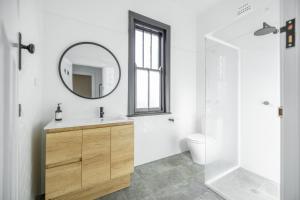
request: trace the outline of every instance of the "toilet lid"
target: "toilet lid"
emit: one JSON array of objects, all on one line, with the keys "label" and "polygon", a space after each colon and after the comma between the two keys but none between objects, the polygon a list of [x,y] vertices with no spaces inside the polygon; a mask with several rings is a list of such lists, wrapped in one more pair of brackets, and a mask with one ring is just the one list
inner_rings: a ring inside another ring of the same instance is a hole
[{"label": "toilet lid", "polygon": [[193,133],[195,134],[190,134],[188,137],[190,140],[195,141],[202,143],[205,143],[205,135],[203,134],[197,133]]}]

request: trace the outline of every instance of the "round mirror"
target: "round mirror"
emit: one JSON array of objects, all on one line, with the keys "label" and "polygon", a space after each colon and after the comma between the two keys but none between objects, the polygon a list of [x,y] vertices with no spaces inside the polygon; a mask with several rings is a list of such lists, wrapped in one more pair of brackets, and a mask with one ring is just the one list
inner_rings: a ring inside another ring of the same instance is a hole
[{"label": "round mirror", "polygon": [[59,73],[62,81],[67,88],[73,93],[81,97],[91,99],[95,99],[102,98],[112,93],[116,89],[118,85],[120,80],[121,74],[120,66],[118,61],[112,52],[105,47],[99,44],[91,42],[81,42],[73,45],[66,49],[62,55],[59,62]]}]

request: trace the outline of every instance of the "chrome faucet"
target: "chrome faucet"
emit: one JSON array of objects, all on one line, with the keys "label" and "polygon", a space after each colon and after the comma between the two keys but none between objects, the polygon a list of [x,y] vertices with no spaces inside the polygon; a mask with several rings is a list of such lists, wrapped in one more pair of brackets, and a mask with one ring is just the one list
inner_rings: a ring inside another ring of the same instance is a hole
[{"label": "chrome faucet", "polygon": [[104,108],[102,107],[100,107],[100,118],[102,119],[104,116],[104,110],[103,112]]}]

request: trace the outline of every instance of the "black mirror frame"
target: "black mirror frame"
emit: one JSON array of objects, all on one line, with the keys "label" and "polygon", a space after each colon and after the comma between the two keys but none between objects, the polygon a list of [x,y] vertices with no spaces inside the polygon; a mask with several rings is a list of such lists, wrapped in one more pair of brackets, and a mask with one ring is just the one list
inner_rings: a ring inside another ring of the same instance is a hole
[{"label": "black mirror frame", "polygon": [[[120,82],[121,76],[121,70],[119,62],[115,55],[107,48],[102,45],[99,44],[94,42],[79,42],[70,46],[64,51],[59,60],[59,67],[58,65],[59,75],[61,80],[66,88],[71,92],[77,96],[87,99],[100,99],[105,97],[109,95],[115,91],[118,86]],[[61,63],[63,58],[68,51],[74,47],[83,44],[89,44],[101,47],[102,48],[109,52],[113,57],[115,60],[118,66],[119,74],[119,78],[117,83],[113,89],[108,93],[107,94],[100,97],[92,98],[86,97],[78,94],[73,91],[67,86],[62,77],[61,70]]]}]

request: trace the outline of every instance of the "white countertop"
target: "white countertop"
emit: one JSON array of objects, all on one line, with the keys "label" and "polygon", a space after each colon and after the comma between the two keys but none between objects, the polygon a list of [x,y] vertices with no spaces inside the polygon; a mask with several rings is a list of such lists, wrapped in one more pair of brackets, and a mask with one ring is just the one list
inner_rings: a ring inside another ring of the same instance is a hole
[{"label": "white countertop", "polygon": [[132,119],[125,117],[114,117],[110,118],[102,118],[104,119],[96,118],[78,119],[63,120],[58,122],[54,120],[53,120],[47,124],[44,128],[44,130],[58,129],[63,128],[68,128],[85,126],[98,125],[109,124],[120,123],[124,123],[133,122],[133,119]]}]

